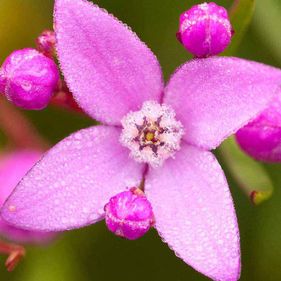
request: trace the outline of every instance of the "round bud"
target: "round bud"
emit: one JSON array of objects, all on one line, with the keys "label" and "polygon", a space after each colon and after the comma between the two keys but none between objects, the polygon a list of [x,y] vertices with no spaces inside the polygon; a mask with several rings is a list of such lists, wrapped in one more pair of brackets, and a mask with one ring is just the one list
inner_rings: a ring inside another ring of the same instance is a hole
[{"label": "round bud", "polygon": [[51,58],[54,57],[55,51],[56,38],[54,32],[50,30],[46,30],[42,32],[36,40],[37,50],[47,56]]},{"label": "round bud", "polygon": [[232,35],[232,28],[228,16],[227,10],[223,7],[217,5],[211,2],[212,3],[205,3],[193,6],[192,8],[181,14],[180,19],[179,31],[177,35],[178,40],[182,43],[184,47],[196,57],[206,57],[219,54],[229,45]]},{"label": "round bud", "polygon": [[9,100],[15,105],[24,109],[28,109],[39,110],[45,108],[48,104],[57,86],[59,78],[59,71],[54,61],[33,49],[24,49],[15,51],[7,57],[2,66],[0,73],[0,88],[7,98]]},{"label": "round bud", "polygon": [[106,224],[109,230],[119,236],[132,240],[137,239],[144,235],[150,228],[153,224],[153,213],[151,205],[144,194],[141,190],[136,188],[132,188],[132,189],[128,191],[122,192],[111,198],[109,202],[105,207],[105,218]]},{"label": "round bud", "polygon": [[5,90],[6,80],[6,78],[4,74],[2,69],[0,69],[0,94],[3,94]]},{"label": "round bud", "polygon": [[241,148],[249,155],[257,160],[268,162],[281,162],[281,95],[279,95],[270,105],[265,111],[260,114],[257,118],[241,129],[236,133],[236,139]]}]

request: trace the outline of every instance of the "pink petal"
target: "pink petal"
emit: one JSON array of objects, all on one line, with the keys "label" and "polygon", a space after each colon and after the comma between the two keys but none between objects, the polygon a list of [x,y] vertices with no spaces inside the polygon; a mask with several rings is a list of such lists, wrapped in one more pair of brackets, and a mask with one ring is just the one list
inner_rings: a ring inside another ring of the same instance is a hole
[{"label": "pink petal", "polygon": [[240,273],[240,259],[239,232],[233,203],[223,171],[213,155],[209,152],[200,150],[192,146],[184,145],[176,155],[176,159],[171,159],[166,161],[161,169],[150,170],[146,179],[146,193],[152,205],[156,222],[156,227],[160,235],[176,253],[182,259],[198,271],[215,280],[224,281],[234,281],[238,280]]},{"label": "pink petal", "polygon": [[1,207],[19,182],[24,176],[41,157],[42,153],[38,151],[22,150],[23,151],[18,151],[5,155],[1,155],[0,160],[0,207]]},{"label": "pink petal", "polygon": [[49,242],[53,239],[55,238],[56,234],[53,232],[48,232],[30,231],[21,229],[10,225],[2,219],[0,217],[0,234],[1,238],[2,236],[11,241],[14,241],[20,243],[21,243],[44,244]]},{"label": "pink petal", "polygon": [[57,36],[57,47],[60,63],[67,82],[77,101],[82,108],[95,119],[111,124],[119,124],[122,117],[131,110],[137,111],[145,100],[159,100],[163,88],[162,73],[156,57],[138,37],[128,27],[106,12],[90,2],[81,0],[56,0],[55,13],[55,25]]},{"label": "pink petal", "polygon": [[[0,162],[0,208],[5,201],[12,192],[16,186],[23,177],[41,157],[42,153],[37,151],[25,150],[21,151],[17,151],[6,155],[1,155]],[[55,236],[53,233],[43,233],[39,232],[22,230],[15,227],[11,226],[0,217],[0,235],[10,240],[27,243],[27,242],[38,243],[46,242]]]},{"label": "pink petal", "polygon": [[119,144],[120,129],[100,126],[82,130],[68,137],[52,148],[21,182],[16,190],[4,205],[2,213],[2,217],[10,223],[22,228],[43,231],[57,231],[76,228],[93,223],[103,218],[104,214],[104,206],[111,197],[129,187],[138,185],[142,177],[142,167],[129,158],[127,149]]},{"label": "pink petal", "polygon": [[258,63],[236,58],[218,57],[204,59],[195,59],[185,64],[175,72],[166,89],[166,95],[163,102],[171,105],[177,113],[177,117],[184,124],[186,131],[185,140],[192,144],[209,149],[215,148],[226,138],[235,132],[263,110],[277,92],[277,88],[281,85],[281,70]]}]

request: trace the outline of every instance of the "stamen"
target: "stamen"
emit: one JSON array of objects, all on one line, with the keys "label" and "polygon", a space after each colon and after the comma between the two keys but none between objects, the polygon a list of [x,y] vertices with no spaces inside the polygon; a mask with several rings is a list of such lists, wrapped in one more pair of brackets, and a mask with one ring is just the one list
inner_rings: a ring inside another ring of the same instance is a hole
[{"label": "stamen", "polygon": [[164,160],[174,155],[176,151],[180,149],[180,140],[184,133],[183,127],[181,123],[175,119],[175,113],[172,108],[166,105],[161,105],[153,101],[148,101],[143,104],[142,110],[128,113],[122,120],[123,129],[120,140],[122,144],[131,150],[131,155],[136,161],[140,162],[149,163],[152,167],[157,167],[163,164]]}]

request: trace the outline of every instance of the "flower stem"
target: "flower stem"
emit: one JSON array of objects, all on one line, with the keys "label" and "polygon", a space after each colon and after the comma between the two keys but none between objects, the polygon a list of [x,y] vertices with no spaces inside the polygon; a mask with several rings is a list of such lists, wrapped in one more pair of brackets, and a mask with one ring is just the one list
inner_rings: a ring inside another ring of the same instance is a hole
[{"label": "flower stem", "polygon": [[48,144],[39,134],[33,126],[25,116],[5,99],[5,97],[0,97],[0,126],[11,143],[19,148],[32,148],[37,149],[44,150],[48,148]]},{"label": "flower stem", "polygon": [[26,254],[25,249],[23,246],[6,242],[0,240],[0,253],[8,255],[8,257],[5,263],[5,265],[7,269],[9,272],[13,271],[16,266],[19,262],[25,255]]}]

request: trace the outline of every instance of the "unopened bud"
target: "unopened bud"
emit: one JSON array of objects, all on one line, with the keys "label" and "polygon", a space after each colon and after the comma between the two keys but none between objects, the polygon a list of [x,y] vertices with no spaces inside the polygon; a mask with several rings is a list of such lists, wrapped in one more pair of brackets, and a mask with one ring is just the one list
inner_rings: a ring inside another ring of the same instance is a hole
[{"label": "unopened bud", "polygon": [[257,160],[268,162],[281,162],[281,95],[278,95],[266,110],[260,114],[257,118],[241,129],[236,133],[236,139],[242,150],[252,157]]},{"label": "unopened bud", "polygon": [[39,110],[45,108],[48,104],[53,94],[59,79],[59,71],[54,61],[40,53],[34,49],[24,49],[15,51],[5,60],[0,71],[0,88],[4,93],[8,100],[17,106],[26,109]]},{"label": "unopened bud", "polygon": [[106,224],[109,230],[119,236],[132,240],[139,238],[145,234],[150,228],[153,224],[153,213],[151,205],[144,194],[141,190],[136,188],[132,188],[131,190],[122,192],[111,198],[109,202],[105,207],[105,218]]},{"label": "unopened bud", "polygon": [[45,30],[40,34],[36,40],[37,50],[42,53],[46,56],[50,57],[50,58],[54,57],[55,53],[55,49],[56,39],[55,34],[53,31],[49,30]]},{"label": "unopened bud", "polygon": [[178,40],[182,43],[184,47],[196,57],[206,57],[219,54],[229,45],[232,35],[232,29],[228,14],[226,9],[211,2],[212,3],[205,3],[193,6],[193,7],[182,14],[181,13],[179,31],[177,35]]},{"label": "unopened bud", "polygon": [[6,78],[4,74],[2,69],[0,69],[0,94],[4,94],[5,90],[6,80]]},{"label": "unopened bud", "polygon": [[271,191],[253,191],[250,195],[251,200],[253,204],[258,205],[269,199],[271,197],[272,193]]}]

